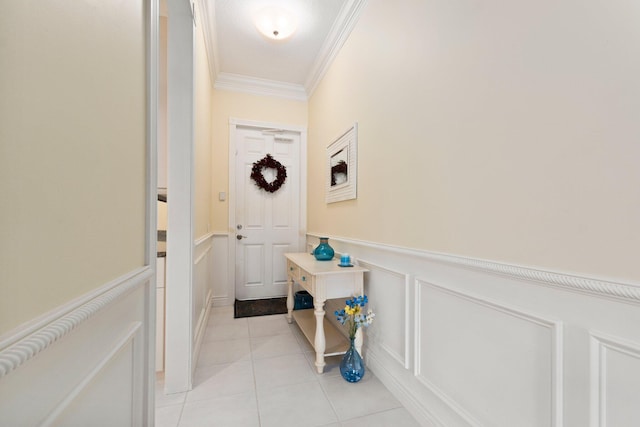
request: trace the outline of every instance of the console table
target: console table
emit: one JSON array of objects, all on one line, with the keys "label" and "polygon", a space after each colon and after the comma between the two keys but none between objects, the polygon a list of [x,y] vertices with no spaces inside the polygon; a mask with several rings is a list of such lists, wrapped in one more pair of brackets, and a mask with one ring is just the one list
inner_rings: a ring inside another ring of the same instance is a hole
[{"label": "console table", "polygon": [[[325,317],[324,305],[327,299],[356,296],[364,294],[363,277],[368,270],[358,266],[348,267],[339,267],[337,259],[329,261],[317,261],[314,256],[308,253],[285,253],[287,260],[288,286],[287,305],[288,311],[287,320],[290,324],[294,318],[305,336],[313,346],[316,352],[315,365],[318,373],[323,373],[325,362],[325,356],[344,354],[349,349],[349,341]],[[314,297],[314,309],[298,310],[294,311],[293,284],[297,283]],[[355,347],[361,355],[363,341],[361,328],[356,332]]]}]

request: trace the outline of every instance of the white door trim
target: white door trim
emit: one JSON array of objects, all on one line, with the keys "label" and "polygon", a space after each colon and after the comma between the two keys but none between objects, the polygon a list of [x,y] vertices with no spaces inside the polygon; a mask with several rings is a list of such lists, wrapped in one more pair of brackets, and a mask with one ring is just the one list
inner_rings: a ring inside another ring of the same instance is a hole
[{"label": "white door trim", "polygon": [[165,394],[189,391],[192,387],[192,366],[193,338],[192,309],[194,230],[194,153],[194,25],[191,0],[168,1],[168,12],[171,29],[168,33],[168,160],[168,173],[167,232],[166,284],[165,373]]},{"label": "white door trim", "polygon": [[289,125],[279,123],[229,118],[229,159],[228,214],[229,219],[228,228],[229,235],[228,254],[228,288],[233,290],[233,300],[235,300],[235,281],[236,273],[235,269],[236,257],[236,243],[235,239],[236,229],[236,220],[235,216],[236,208],[236,197],[235,193],[236,185],[236,130],[238,126],[252,127],[259,129],[280,129],[284,131],[296,132],[300,132],[300,176],[299,199],[300,203],[299,216],[299,231],[298,244],[300,248],[304,248],[306,240],[307,216],[307,128],[303,126]]},{"label": "white door trim", "polygon": [[147,300],[145,328],[143,333],[144,341],[144,349],[146,353],[144,371],[144,385],[145,389],[143,407],[143,421],[145,425],[155,425],[155,388],[156,378],[155,374],[156,322],[156,294],[155,285],[157,245],[157,163],[158,95],[159,94],[158,81],[159,18],[159,0],[149,0],[147,4],[146,15],[148,30],[146,47],[147,51],[147,123],[146,194],[146,230],[145,263],[153,272],[153,276],[147,289]]}]

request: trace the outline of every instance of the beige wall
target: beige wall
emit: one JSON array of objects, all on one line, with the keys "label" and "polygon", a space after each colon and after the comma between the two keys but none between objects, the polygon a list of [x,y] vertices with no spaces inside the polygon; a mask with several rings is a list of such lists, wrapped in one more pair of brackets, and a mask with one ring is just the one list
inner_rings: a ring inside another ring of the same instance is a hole
[{"label": "beige wall", "polygon": [[213,157],[213,188],[212,231],[223,232],[228,232],[228,201],[219,201],[218,196],[221,191],[229,194],[228,182],[229,142],[229,119],[232,118],[300,126],[307,126],[307,102],[259,96],[222,90],[214,90],[212,107]]},{"label": "beige wall", "polygon": [[195,144],[194,148],[195,206],[195,220],[194,235],[196,239],[208,233],[210,229],[211,219],[211,180],[212,146],[211,129],[212,87],[204,38],[202,31],[204,26],[200,24],[195,27],[195,78],[194,82],[195,90],[195,129],[194,134]]},{"label": "beige wall", "polygon": [[0,335],[13,328],[144,264],[145,234],[145,33],[143,1],[61,2],[28,2],[8,0],[3,2],[0,17],[0,56],[2,60],[0,83],[0,241]]},{"label": "beige wall", "polygon": [[[543,2],[501,0],[487,3],[407,0],[396,2],[370,0],[355,29],[309,103],[309,139],[308,230],[315,232],[569,272],[623,279],[639,280],[638,253],[640,246],[640,142],[640,83],[640,28],[637,24],[637,7],[623,0]],[[324,204],[325,146],[357,120],[359,124],[359,183],[357,200],[328,205]]]}]

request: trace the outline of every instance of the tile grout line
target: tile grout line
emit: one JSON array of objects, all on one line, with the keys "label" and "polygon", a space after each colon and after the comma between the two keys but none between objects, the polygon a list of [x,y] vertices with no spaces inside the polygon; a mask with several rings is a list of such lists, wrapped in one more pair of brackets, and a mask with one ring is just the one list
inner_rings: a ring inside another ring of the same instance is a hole
[{"label": "tile grout line", "polygon": [[333,411],[334,414],[337,421],[340,426],[342,426],[342,421],[339,416],[337,411],[326,390],[319,378],[316,378],[323,393],[325,397]]},{"label": "tile grout line", "polygon": [[254,365],[255,361],[253,353],[253,338],[251,333],[251,329],[249,320],[246,320],[247,324],[249,339],[249,349],[251,364],[253,383],[254,389],[254,393],[256,405],[256,409],[258,420],[258,426],[261,427],[262,423],[260,411],[260,405],[258,397],[258,391],[256,377],[256,371]]},{"label": "tile grout line", "polygon": [[185,395],[185,399],[182,404],[181,406],[180,415],[178,416],[178,420],[176,426],[177,427],[179,427],[182,419],[182,416],[184,412],[184,407],[186,403],[186,393]]},{"label": "tile grout line", "polygon": [[[312,372],[313,377],[319,386],[325,398],[329,404],[332,410],[335,417],[337,423],[342,427],[342,423],[335,408],[324,387],[321,380],[320,374],[318,374],[314,365],[312,362],[310,362],[305,353],[303,346],[308,343],[306,337],[303,335],[298,335],[293,333],[294,337],[298,343],[299,346],[302,352],[303,357],[305,358]],[[295,322],[295,320],[290,324],[288,325],[293,325]],[[301,342],[302,339],[305,342]],[[296,328],[298,327],[296,324]]]},{"label": "tile grout line", "polygon": [[[298,333],[296,329],[297,325],[293,324],[288,324],[283,315],[282,319],[288,328],[286,332],[278,333],[273,333],[273,331],[280,331],[277,326],[275,321],[274,325],[267,324],[255,323],[253,332],[252,334],[251,323],[247,318],[243,319],[246,323],[249,348],[249,356],[248,361],[251,365],[252,382],[257,413],[257,426],[267,425],[268,420],[263,421],[261,418],[260,397],[258,396],[257,379],[257,365],[263,360],[286,356],[292,356],[293,353],[285,355],[274,355],[264,358],[260,358],[256,359],[255,352],[255,340],[282,335],[291,335],[298,346],[296,354],[300,354],[313,374],[309,381],[313,378],[316,384],[320,386],[322,394],[329,405],[334,416],[335,421],[326,425],[332,425],[343,426],[345,422],[350,422],[352,419],[341,420],[336,408],[336,404],[330,399],[330,395],[327,387],[329,386],[325,380],[326,373],[318,375],[313,363],[313,357],[306,357],[313,352],[308,351],[308,342],[305,336]],[[175,427],[179,427],[184,421],[182,418],[187,413],[185,409],[188,398],[190,392],[186,392],[180,404],[179,415]],[[399,406],[382,410],[373,409],[373,411],[362,415],[362,417],[385,413],[402,408],[406,408],[399,402]],[[235,341],[233,338],[219,341],[223,346],[225,342]],[[207,323],[207,329],[214,326],[214,324]],[[226,365],[229,363],[217,363],[212,365]],[[374,378],[373,371],[369,374]],[[259,335],[268,332],[268,335]],[[257,332],[259,336],[254,336]],[[247,382],[247,386],[252,383]],[[196,369],[200,369],[198,365]]]}]

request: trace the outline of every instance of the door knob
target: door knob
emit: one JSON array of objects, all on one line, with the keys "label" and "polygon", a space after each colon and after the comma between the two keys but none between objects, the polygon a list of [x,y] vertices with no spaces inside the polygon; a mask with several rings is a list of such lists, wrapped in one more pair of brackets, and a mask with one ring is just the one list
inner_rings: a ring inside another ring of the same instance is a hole
[{"label": "door knob", "polygon": [[240,234],[236,235],[236,239],[238,240],[242,240],[242,239],[247,237],[248,236],[238,235]]}]

